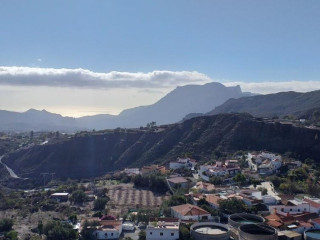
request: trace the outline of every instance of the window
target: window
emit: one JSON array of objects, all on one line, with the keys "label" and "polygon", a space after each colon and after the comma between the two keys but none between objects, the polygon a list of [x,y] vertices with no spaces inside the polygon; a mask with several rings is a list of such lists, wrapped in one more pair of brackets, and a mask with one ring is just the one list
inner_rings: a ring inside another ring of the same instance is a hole
[{"label": "window", "polygon": [[113,236],[113,233],[111,233],[111,236]]},{"label": "window", "polygon": [[292,209],[289,210],[292,211]]},{"label": "window", "polygon": [[152,235],[152,232],[150,232],[150,235]]},{"label": "window", "polygon": [[163,236],[163,232],[160,232],[160,236]]},{"label": "window", "polygon": [[171,236],[174,236],[174,233],[171,233]]},{"label": "window", "polygon": [[105,236],[108,236],[107,232],[106,234],[105,232]]}]

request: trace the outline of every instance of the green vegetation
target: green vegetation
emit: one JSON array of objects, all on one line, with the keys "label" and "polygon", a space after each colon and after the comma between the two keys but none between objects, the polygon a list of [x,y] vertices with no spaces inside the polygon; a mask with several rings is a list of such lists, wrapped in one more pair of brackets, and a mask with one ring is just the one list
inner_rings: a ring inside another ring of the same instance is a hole
[{"label": "green vegetation", "polygon": [[5,218],[5,219],[0,220],[0,232],[7,232],[11,230],[13,225],[13,220]]},{"label": "green vegetation", "polygon": [[220,200],[219,203],[220,210],[225,213],[231,214],[238,213],[246,212],[247,211],[247,207],[246,206],[242,201],[238,199],[232,198],[233,199]]},{"label": "green vegetation", "polygon": [[83,190],[76,190],[72,192],[70,199],[71,202],[76,203],[82,203],[86,201],[87,197]]},{"label": "green vegetation", "polygon": [[5,239],[8,240],[18,240],[18,233],[15,231],[11,231],[13,230],[10,231],[6,233],[5,234]]},{"label": "green vegetation", "polygon": [[191,240],[190,231],[190,225],[185,224],[181,224],[179,230],[179,240]]},{"label": "green vegetation", "polygon": [[146,240],[146,232],[144,231],[140,231],[139,234],[139,240]]},{"label": "green vegetation", "polygon": [[241,186],[246,182],[246,178],[245,175],[244,175],[240,173],[239,173],[232,179],[239,184]]},{"label": "green vegetation", "polygon": [[96,211],[100,211],[104,210],[106,205],[109,200],[109,198],[107,197],[98,197],[94,202],[94,208],[92,208]]},{"label": "green vegetation", "polygon": [[46,235],[47,239],[48,240],[74,240],[78,238],[78,235],[76,231],[74,230],[73,229],[71,225],[67,224],[62,224],[61,222],[57,221],[51,221],[44,225],[43,229],[43,233]]},{"label": "green vegetation", "polygon": [[138,222],[141,222],[148,223],[150,217],[159,217],[159,210],[155,209],[139,209],[137,214],[137,218]]},{"label": "green vegetation", "polygon": [[174,206],[185,204],[187,203],[187,200],[185,196],[181,195],[172,195],[169,200],[167,200],[163,201],[163,202],[160,209],[161,209],[162,214],[167,217],[170,217],[171,215],[171,207]]},{"label": "green vegetation", "polygon": [[150,175],[143,176],[141,175],[137,175],[133,178],[133,182],[136,188],[147,188],[152,191],[155,192],[160,193],[164,193],[168,191],[168,189],[166,181],[164,176],[160,176],[152,174]]}]

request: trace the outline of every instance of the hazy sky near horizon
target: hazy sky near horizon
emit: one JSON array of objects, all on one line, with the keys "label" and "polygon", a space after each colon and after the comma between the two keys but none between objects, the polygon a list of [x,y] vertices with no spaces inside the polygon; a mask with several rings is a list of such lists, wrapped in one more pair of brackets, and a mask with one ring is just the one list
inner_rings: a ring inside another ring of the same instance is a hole
[{"label": "hazy sky near horizon", "polygon": [[134,0],[94,0],[86,1],[76,0],[34,1],[6,0],[1,2],[0,15],[0,109],[24,111],[30,108],[42,109],[71,116],[78,116],[105,113],[116,114],[126,108],[154,103],[178,85],[201,84],[212,81],[222,82],[228,86],[240,84],[243,90],[261,93],[267,93],[292,90],[305,91],[320,89],[320,1],[316,0],[303,1],[299,0],[242,0],[174,0]]}]

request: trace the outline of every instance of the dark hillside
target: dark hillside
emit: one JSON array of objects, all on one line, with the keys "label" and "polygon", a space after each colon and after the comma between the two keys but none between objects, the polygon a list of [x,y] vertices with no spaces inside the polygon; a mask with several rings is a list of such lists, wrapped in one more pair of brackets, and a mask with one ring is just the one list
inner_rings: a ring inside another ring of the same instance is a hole
[{"label": "dark hillside", "polygon": [[118,131],[113,131],[105,133],[92,133],[86,136],[79,136],[59,143],[33,147],[10,155],[4,161],[18,173],[24,177],[38,177],[40,172],[55,172],[59,178],[84,178],[102,175],[107,172],[127,167],[140,166],[155,163],[164,163],[184,153],[191,153],[199,159],[209,159],[214,150],[233,152],[239,150],[267,150],[281,153],[292,152],[303,159],[309,157],[320,162],[320,149],[319,130],[304,128],[298,128],[291,125],[276,123],[269,123],[258,120],[247,114],[221,114],[217,115],[194,118],[166,128],[162,131],[157,132],[136,130]]},{"label": "dark hillside", "polygon": [[320,90],[314,91],[305,93],[291,92],[284,92],[272,94],[252,96],[248,97],[244,97],[237,99],[230,99],[223,104],[217,107],[212,111],[207,114],[212,115],[222,113],[241,113],[246,112],[258,117],[283,117],[287,115],[299,116],[305,113],[306,110],[317,108],[320,108]]}]

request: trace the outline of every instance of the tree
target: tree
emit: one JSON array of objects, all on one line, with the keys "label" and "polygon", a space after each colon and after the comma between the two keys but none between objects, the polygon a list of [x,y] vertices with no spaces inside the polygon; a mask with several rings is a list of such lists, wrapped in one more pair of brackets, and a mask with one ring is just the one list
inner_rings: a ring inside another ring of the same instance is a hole
[{"label": "tree", "polygon": [[186,225],[182,224],[181,223],[179,230],[179,240],[189,240],[190,238],[190,230]]},{"label": "tree", "polygon": [[260,193],[263,195],[267,195],[268,191],[266,188],[260,187],[257,189],[262,192]]},{"label": "tree", "polygon": [[223,183],[223,179],[221,177],[217,176],[212,176],[212,178],[211,176],[209,180],[210,182],[211,183],[215,185],[221,185]]},{"label": "tree", "polygon": [[77,191],[73,191],[71,195],[70,200],[75,203],[84,203],[82,202],[86,201],[87,196],[86,195],[84,192],[85,191],[79,190],[75,190]]},{"label": "tree", "polygon": [[242,201],[238,199],[232,198],[233,199],[220,200],[219,202],[219,206],[222,212],[231,214],[236,213],[241,213],[247,211],[247,209],[245,205]]},{"label": "tree", "polygon": [[139,234],[139,240],[146,240],[146,232],[144,231],[140,231]]},{"label": "tree", "polygon": [[150,217],[157,217],[159,216],[159,212],[157,210],[151,209],[139,209],[137,214],[137,218],[138,222],[143,222],[147,223],[148,222]]},{"label": "tree", "polygon": [[70,224],[62,224],[61,222],[57,221],[51,221],[44,225],[43,233],[47,236],[47,240],[75,240],[78,238],[77,233]]},{"label": "tree", "polygon": [[15,231],[12,230],[10,231],[5,234],[5,239],[8,240],[18,240],[18,233]]},{"label": "tree", "polygon": [[100,211],[104,210],[106,205],[109,200],[107,197],[98,197],[94,202],[94,209],[95,211],[99,211],[100,209]]},{"label": "tree", "polygon": [[68,219],[74,224],[77,222],[77,215],[75,214],[71,214],[73,215],[70,215]]},{"label": "tree", "polygon": [[245,183],[246,179],[246,178],[243,174],[239,173],[232,179],[235,181],[239,184],[242,185]]},{"label": "tree", "polygon": [[11,230],[13,225],[13,220],[5,218],[1,220],[0,221],[0,232],[7,232]]}]

